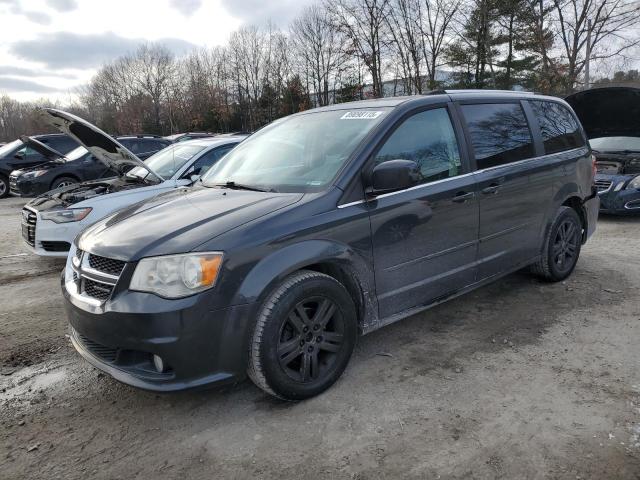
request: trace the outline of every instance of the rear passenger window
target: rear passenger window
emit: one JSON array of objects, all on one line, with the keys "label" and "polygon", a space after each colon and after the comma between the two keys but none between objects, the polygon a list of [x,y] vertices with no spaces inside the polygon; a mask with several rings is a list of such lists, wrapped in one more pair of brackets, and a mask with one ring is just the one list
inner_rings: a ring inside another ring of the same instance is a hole
[{"label": "rear passenger window", "polygon": [[423,183],[455,176],[461,173],[461,164],[459,151],[455,135],[448,112],[445,108],[438,108],[415,114],[404,121],[392,134],[384,144],[375,157],[376,164],[389,160],[401,159],[415,161],[419,166],[423,176]]},{"label": "rear passenger window", "polygon": [[544,144],[545,154],[551,154],[579,147],[584,145],[584,140],[578,123],[568,109],[564,106],[558,103],[545,101],[530,101],[530,104],[537,119]]},{"label": "rear passenger window", "polygon": [[463,105],[462,109],[469,131],[478,169],[497,166],[533,157],[534,151],[531,134],[523,111],[519,103],[506,103],[502,104],[483,104]]}]

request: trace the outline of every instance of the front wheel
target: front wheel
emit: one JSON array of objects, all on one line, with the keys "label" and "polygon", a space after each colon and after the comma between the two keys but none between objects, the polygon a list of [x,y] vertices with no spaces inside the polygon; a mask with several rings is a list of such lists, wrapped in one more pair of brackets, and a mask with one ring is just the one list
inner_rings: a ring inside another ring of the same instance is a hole
[{"label": "front wheel", "polygon": [[0,175],[0,198],[4,198],[8,196],[9,194],[9,182],[7,178],[2,175]]},{"label": "front wheel", "polygon": [[286,400],[302,400],[319,394],[334,384],[346,368],[356,343],[357,331],[356,309],[353,301],[344,286],[332,277],[318,272],[303,270],[290,275],[269,297],[264,303],[255,326],[249,349],[249,363],[248,374],[255,384],[268,393]]},{"label": "front wheel", "polygon": [[72,177],[62,176],[64,177],[59,177],[54,180],[51,185],[51,190],[55,190],[64,187],[77,183],[78,183],[77,179],[76,179]]},{"label": "front wheel", "polygon": [[550,282],[555,282],[564,280],[572,273],[577,263],[581,249],[583,227],[579,216],[573,208],[563,206],[558,211],[544,242],[541,258],[532,267],[533,273]]}]

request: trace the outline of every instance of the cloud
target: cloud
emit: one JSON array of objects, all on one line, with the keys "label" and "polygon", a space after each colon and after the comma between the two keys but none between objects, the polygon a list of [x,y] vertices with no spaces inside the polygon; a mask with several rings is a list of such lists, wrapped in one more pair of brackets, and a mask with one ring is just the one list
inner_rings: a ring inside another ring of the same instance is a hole
[{"label": "cloud", "polygon": [[10,66],[0,65],[0,76],[7,76],[30,77],[56,77],[72,79],[77,77],[74,75],[64,73],[43,71],[42,69],[31,69],[27,68]]},{"label": "cloud", "polygon": [[51,8],[57,11],[62,12],[68,12],[77,9],[78,5],[76,0],[46,0],[47,5]]},{"label": "cloud", "polygon": [[293,18],[306,6],[314,2],[311,0],[281,0],[277,1],[253,0],[222,0],[222,4],[230,14],[251,24],[263,24],[268,20],[281,27],[286,27]]},{"label": "cloud", "polygon": [[6,5],[10,7],[9,10],[12,14],[25,16],[29,20],[35,23],[43,25],[49,25],[51,22],[51,17],[45,13],[34,11],[24,9],[18,0],[0,0],[0,5]]},{"label": "cloud", "polygon": [[32,11],[26,11],[22,10],[19,12],[23,15],[29,20],[36,23],[43,25],[49,25],[51,22],[51,17],[45,13]]},{"label": "cloud", "polygon": [[[18,57],[32,61],[41,62],[51,69],[72,68],[84,69],[96,67],[119,56],[136,50],[140,44],[147,43],[144,39],[125,38],[110,32],[84,35],[68,32],[42,33],[35,39],[18,41],[10,45],[9,52]],[[189,42],[176,38],[164,38],[154,42],[164,45],[176,54],[182,54],[191,50],[196,47]]]},{"label": "cloud", "polygon": [[198,10],[202,5],[202,0],[170,0],[169,5],[174,8],[184,15],[186,16],[190,16]]},{"label": "cloud", "polygon": [[49,93],[58,92],[61,90],[52,87],[28,80],[17,79],[13,78],[0,78],[0,91],[17,92]]}]

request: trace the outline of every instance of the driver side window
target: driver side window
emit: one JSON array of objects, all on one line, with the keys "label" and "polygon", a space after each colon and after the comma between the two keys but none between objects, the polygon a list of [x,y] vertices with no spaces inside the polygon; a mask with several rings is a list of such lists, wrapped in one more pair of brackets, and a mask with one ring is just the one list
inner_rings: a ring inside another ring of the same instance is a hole
[{"label": "driver side window", "polygon": [[461,171],[461,160],[455,133],[448,112],[446,108],[437,108],[414,114],[405,120],[390,136],[374,158],[376,165],[385,161],[400,159],[413,161],[417,163],[423,176],[421,183],[426,183],[459,175]]}]

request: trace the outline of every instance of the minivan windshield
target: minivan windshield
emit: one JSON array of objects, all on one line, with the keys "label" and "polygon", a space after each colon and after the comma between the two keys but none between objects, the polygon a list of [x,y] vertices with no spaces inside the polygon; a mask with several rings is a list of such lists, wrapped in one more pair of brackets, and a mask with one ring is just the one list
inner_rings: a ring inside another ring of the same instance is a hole
[{"label": "minivan windshield", "polygon": [[614,136],[616,137],[608,137],[594,138],[589,141],[591,148],[597,151],[604,152],[627,151],[640,152],[640,138],[638,137]]},{"label": "minivan windshield", "polygon": [[204,175],[202,181],[205,186],[238,186],[250,189],[284,192],[298,192],[317,191],[327,186],[337,174],[362,140],[387,114],[388,108],[379,108],[321,111],[292,116],[275,122],[261,130],[236,147]]},{"label": "minivan windshield", "polygon": [[[177,144],[169,147],[162,150],[148,158],[145,163],[152,170],[165,179],[170,179],[190,160],[207,147],[200,144],[195,145],[191,144]],[[135,167],[126,174],[130,176],[145,178],[150,172],[142,167]]]}]

